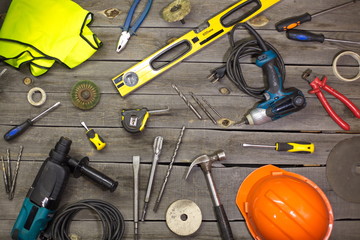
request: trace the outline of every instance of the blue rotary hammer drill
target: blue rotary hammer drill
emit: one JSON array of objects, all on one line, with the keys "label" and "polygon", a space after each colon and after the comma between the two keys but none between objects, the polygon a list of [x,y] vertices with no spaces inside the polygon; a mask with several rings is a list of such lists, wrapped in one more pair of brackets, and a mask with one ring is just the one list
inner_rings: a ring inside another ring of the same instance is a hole
[{"label": "blue rotary hammer drill", "polygon": [[70,157],[68,155],[72,141],[62,136],[54,148],[50,151],[49,156],[43,163],[32,185],[27,194],[22,207],[11,232],[12,239],[17,240],[36,240],[41,232],[45,230],[49,221],[52,219],[59,204],[65,188],[67,184],[70,173],[73,173],[74,177],[86,176],[110,191],[115,191],[118,183],[95,169],[87,165],[88,163],[88,158],[86,157],[79,161]]}]

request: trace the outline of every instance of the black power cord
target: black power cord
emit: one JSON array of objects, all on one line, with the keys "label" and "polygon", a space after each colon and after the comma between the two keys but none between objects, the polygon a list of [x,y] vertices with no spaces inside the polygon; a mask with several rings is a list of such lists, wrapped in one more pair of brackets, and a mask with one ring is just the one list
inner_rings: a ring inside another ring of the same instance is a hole
[{"label": "black power cord", "polygon": [[117,240],[121,239],[124,233],[125,225],[124,219],[121,213],[116,207],[109,203],[102,200],[88,199],[71,204],[66,205],[56,211],[56,215],[51,223],[50,230],[50,239],[59,240],[71,240],[68,235],[68,231],[73,218],[80,210],[88,209],[96,213],[102,222],[103,232],[102,240]]},{"label": "black power cord", "polygon": [[[263,93],[266,89],[265,87],[259,88],[252,87],[247,84],[244,78],[242,71],[240,62],[243,57],[250,56],[259,56],[264,52],[268,50],[272,50],[276,53],[277,57],[275,60],[275,65],[279,70],[282,79],[285,79],[285,65],[283,60],[277,49],[268,42],[262,39],[262,38],[249,24],[245,23],[240,23],[235,26],[229,33],[229,39],[231,47],[230,52],[225,65],[213,70],[211,77],[215,78],[217,80],[227,75],[230,80],[242,91],[247,94],[253,97],[260,99],[264,99]],[[245,42],[241,42],[237,43],[234,36],[235,31],[241,27],[245,27],[256,39]]]}]

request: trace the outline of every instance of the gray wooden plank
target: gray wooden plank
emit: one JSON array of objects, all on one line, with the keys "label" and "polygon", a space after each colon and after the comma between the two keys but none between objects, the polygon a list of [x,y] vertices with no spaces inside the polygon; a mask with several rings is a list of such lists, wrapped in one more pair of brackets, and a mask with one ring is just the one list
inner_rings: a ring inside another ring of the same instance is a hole
[{"label": "gray wooden plank", "polygon": [[[9,92],[15,92],[15,94],[19,94],[23,92],[27,93],[31,87],[37,86],[42,88],[47,92],[57,92],[66,93],[70,92],[72,86],[79,80],[91,80],[99,86],[101,93],[117,93],[111,79],[125,69],[131,66],[133,63],[125,62],[87,61],[78,67],[72,70],[67,69],[62,66],[57,65],[46,74],[40,77],[34,77],[30,75],[25,67],[18,71],[7,66],[0,67],[0,71],[5,68],[7,69],[0,82],[0,91]],[[224,87],[229,88],[231,96],[245,96],[226,76],[216,84],[211,83],[207,78],[210,74],[212,70],[223,65],[220,63],[193,63],[185,62],[180,64],[160,75],[144,86],[130,95],[145,94],[157,95],[162,94],[177,94],[170,86],[170,82],[177,84],[180,89],[185,93],[193,90],[195,94],[222,96],[218,89]],[[284,88],[295,87],[303,91],[307,98],[316,98],[315,94],[307,94],[311,88],[306,81],[301,79],[301,74],[309,67],[319,76],[326,75],[328,78],[327,84],[343,94],[349,98],[358,98],[360,95],[360,81],[348,82],[344,82],[337,79],[334,75],[331,67],[324,66],[294,66],[288,65],[286,68],[286,78],[284,82]],[[263,76],[261,70],[253,64],[245,64],[242,66],[245,79],[249,86],[259,87],[264,86]],[[29,87],[22,83],[23,78],[30,76],[33,80],[33,85]],[[347,72],[354,75],[359,67],[348,67],[343,69]],[[329,94],[324,94],[330,99],[335,97]]]},{"label": "gray wooden plank", "polygon": [[[193,236],[187,237],[180,237],[174,234],[169,230],[164,222],[146,222],[140,224],[140,238],[143,239],[190,239],[202,239],[206,240],[215,239],[219,239],[219,236],[216,223],[212,222],[203,222],[200,228]],[[340,240],[344,239],[349,240],[357,240],[360,233],[359,222],[349,221],[335,221],[333,230],[330,239],[333,240]],[[99,224],[92,221],[88,221],[84,222],[73,222],[71,232],[79,236],[83,239],[96,240],[101,237],[100,233]],[[245,239],[249,240],[252,239],[246,227],[244,222],[230,222],[235,239]],[[10,239],[9,234],[11,231],[13,224],[13,220],[4,220],[0,222],[0,237],[5,240]],[[133,239],[132,230],[132,222],[126,222],[125,234],[123,240]],[[342,230],[346,228],[346,231]]]},{"label": "gray wooden plank", "polygon": [[[140,35],[135,38],[131,39],[121,54],[118,54],[115,49],[118,39],[114,36],[113,29],[109,28],[94,28],[98,36],[104,43],[103,47],[90,58],[93,60],[123,60],[139,61],[149,56],[158,50],[167,45],[167,41],[171,38],[176,38],[181,36],[189,31],[182,29],[153,29],[149,28]],[[279,33],[275,30],[259,30],[258,32],[265,40],[269,42],[277,48],[284,59],[286,64],[305,65],[319,64],[322,65],[330,65],[335,55],[341,51],[348,50],[358,51],[360,46],[324,42],[323,44],[317,43],[298,42],[287,39],[283,33]],[[216,62],[222,62],[225,54],[229,48],[229,40],[224,36],[186,59],[186,61],[192,61],[207,62],[210,60]],[[327,38],[335,38],[353,40],[359,40],[358,33],[344,32],[326,32]],[[240,40],[244,40],[248,39],[249,35],[245,30],[238,30],[236,39]],[[315,58],[314,57],[318,51],[319,57]]]},{"label": "gray wooden plank", "polygon": [[[170,1],[159,0],[153,3],[152,7],[146,19],[143,23],[139,32],[140,33],[146,30],[141,28],[155,27],[196,27],[206,20],[234,3],[234,1],[228,0],[223,1],[209,0],[205,2],[191,1],[192,10],[189,15],[185,18],[185,24],[175,23],[168,23],[161,19],[159,14],[162,8],[168,5]],[[95,14],[93,26],[116,27],[122,26],[124,22],[132,1],[114,2],[110,0],[106,0],[99,2],[95,1],[75,0],[79,5]],[[261,14],[270,19],[270,23],[262,28],[269,29],[273,29],[275,23],[285,18],[298,15],[307,12],[312,14],[327,8],[340,4],[336,1],[332,0],[323,0],[314,2],[310,0],[296,1],[283,0]],[[327,14],[322,16],[317,17],[311,22],[305,24],[300,28],[310,29],[325,30],[329,29],[337,31],[355,31],[359,30],[358,21],[359,23],[359,17],[358,13],[359,5],[353,5]],[[100,12],[109,8],[117,8],[121,10],[121,14],[111,20]],[[134,16],[136,16],[143,10],[140,4]]]},{"label": "gray wooden plank", "polygon": [[[209,0],[200,4],[196,1],[192,1],[192,11],[185,19],[187,24],[173,23],[168,23],[160,18],[160,10],[164,7],[169,4],[169,1],[161,0],[153,3],[152,7],[146,19],[143,23],[139,32],[142,28],[155,27],[188,27],[195,28],[213,15],[230,6],[235,1],[227,0],[219,2],[215,0]],[[131,1],[115,2],[110,0],[106,0],[99,2],[95,1],[75,0],[79,5],[87,10],[91,11],[95,15],[94,19],[93,26],[112,27],[118,27],[122,26],[132,2]],[[308,11],[311,14],[339,4],[337,1],[331,0],[314,1],[306,0],[300,2],[283,0],[261,14],[270,18],[270,23],[262,28],[269,29],[274,28],[274,24],[280,20],[292,16],[298,15]],[[339,31],[355,31],[359,30],[357,23],[359,20],[358,12],[359,8],[356,4],[318,17],[311,22],[305,24],[300,28],[323,30],[329,29]],[[117,8],[122,12],[114,18],[108,18],[101,12],[110,8]],[[142,10],[144,5],[140,5],[136,11],[135,18]],[[6,11],[7,1],[2,2],[2,12]]]},{"label": "gray wooden plank", "polygon": [[[170,231],[167,227],[165,222],[141,222],[139,226],[139,239],[158,239],[156,240],[164,239],[200,239],[219,239],[219,234],[218,229],[215,222],[203,222],[200,228],[196,233],[191,236],[187,237],[181,237],[176,235]],[[73,222],[71,226],[71,232],[82,238],[80,239],[97,240],[101,238],[101,227],[98,222],[90,221],[84,222]],[[244,222],[238,222],[234,223],[231,223],[232,229],[235,239],[252,239],[250,235],[247,230]],[[12,225],[12,221],[5,220],[0,222],[0,237],[5,240],[5,239],[9,239],[9,232],[11,232]],[[127,240],[133,239],[133,222],[126,222],[125,233],[122,239]]]},{"label": "gray wooden plank", "polygon": [[[203,174],[201,172],[200,168],[195,168],[190,174],[188,180],[184,180],[183,178],[188,168],[187,166],[174,166],[173,170],[168,180],[169,180],[158,211],[155,214],[152,209],[167,169],[167,165],[160,164],[157,169],[152,196],[150,202],[147,220],[164,220],[166,210],[171,203],[179,199],[189,199],[197,203],[202,211],[203,219],[213,221],[215,218],[212,208],[212,204]],[[122,213],[126,220],[133,220],[133,187],[132,164],[120,163],[109,163],[105,164],[95,163],[91,163],[91,166],[106,174],[119,182],[118,189],[114,192],[104,191],[93,183],[83,177],[76,179],[71,176],[62,199],[62,204],[89,198],[106,200],[115,205]],[[243,219],[235,203],[236,194],[241,183],[255,168],[243,167],[235,167],[219,168],[217,167],[212,170],[220,199],[226,210],[228,217],[231,221],[239,220]],[[303,175],[316,183],[324,192],[327,196],[332,206],[334,214],[334,219],[339,220],[360,219],[360,211],[359,204],[347,202],[343,200],[335,194],[327,182],[325,172],[325,167],[305,167],[301,168],[283,168],[285,169]],[[8,202],[6,194],[0,195],[0,207],[2,211],[0,219],[15,219],[20,209],[24,198],[41,164],[40,162],[24,162],[21,165],[14,200]],[[140,170],[139,210],[143,208],[143,201],[146,189],[150,165],[148,164],[142,164]],[[0,190],[4,193],[4,189],[2,185]]]},{"label": "gray wooden plank", "polygon": [[[0,124],[19,124],[28,118],[34,117],[48,107],[59,101],[63,104],[57,109],[40,120],[34,125],[51,126],[79,126],[78,122],[86,120],[91,124],[95,124],[90,119],[96,120],[96,126],[119,127],[120,123],[121,110],[146,107],[149,109],[161,109],[167,106],[171,109],[170,114],[153,116],[148,120],[149,127],[174,127],[178,128],[184,124],[190,128],[197,128],[222,129],[222,127],[215,125],[209,120],[198,120],[194,114],[190,111],[182,100],[176,95],[129,95],[125,101],[116,94],[103,94],[99,104],[95,108],[90,111],[80,111],[72,105],[69,98],[69,94],[61,93],[48,93],[48,99],[45,107],[38,108],[32,107],[26,102],[26,94],[15,94],[7,92],[1,92],[0,109],[2,117],[0,120]],[[301,111],[272,122],[261,125],[239,125],[233,126],[234,129],[255,130],[318,131],[341,131],[342,129],[330,118],[317,99],[313,98],[307,98],[307,106]],[[258,101],[256,99],[248,97],[226,96],[213,96],[209,101],[224,117],[239,121],[254,107],[256,106]],[[330,103],[335,111],[346,121],[352,126],[352,131],[359,131],[360,127],[360,122],[353,115],[347,107],[337,100],[333,99]],[[353,99],[354,105],[360,106],[360,99]]]},{"label": "gray wooden plank", "polygon": [[[359,136],[359,134],[336,134],[294,133],[264,132],[220,131],[216,130],[210,131],[206,131],[194,129],[186,129],[181,146],[176,159],[176,163],[189,163],[195,156],[205,153],[209,153],[217,149],[223,149],[227,155],[227,159],[224,164],[236,165],[249,164],[287,164],[291,165],[314,164],[326,164],[327,158],[330,151],[339,141],[355,136]],[[23,160],[32,161],[42,161],[48,157],[48,154],[62,135],[72,140],[71,154],[79,158],[83,156],[88,156],[92,161],[101,162],[132,162],[132,156],[141,153],[143,156],[143,161],[148,163],[152,161],[153,151],[152,147],[154,138],[159,135],[163,136],[164,142],[160,162],[167,163],[171,160],[180,129],[147,129],[140,135],[132,135],[126,132],[122,129],[106,128],[93,128],[107,141],[107,147],[101,151],[97,151],[93,148],[86,137],[83,128],[79,126],[78,128],[54,128],[34,127],[18,138],[10,142],[7,142],[1,139],[0,155],[5,155],[7,148],[11,149],[15,160],[19,145],[24,145]],[[247,148],[241,147],[241,143],[264,144],[271,145],[278,141],[282,142],[297,141],[307,141],[315,144],[315,153],[305,155],[293,154],[285,152],[278,152],[268,149]],[[2,133],[6,131],[9,127],[0,127]],[[90,121],[88,126],[93,127]]]},{"label": "gray wooden plank", "polygon": [[[169,230],[164,222],[146,222],[140,224],[140,238],[143,239],[193,239],[202,239],[206,240],[215,239],[219,239],[219,236],[216,223],[212,222],[203,222],[199,230],[193,235],[189,237],[180,237],[174,234]],[[335,221],[333,230],[330,239],[333,240],[340,240],[344,239],[351,240],[357,240],[360,233],[359,222],[349,221]],[[92,221],[87,221],[85,222],[73,222],[71,232],[79,236],[83,239],[96,240],[101,237],[99,224]],[[244,222],[230,222],[235,239],[245,239],[249,240],[252,239],[246,227]],[[0,237],[3,239],[10,239],[9,234],[11,231],[13,224],[13,220],[4,220],[0,222]],[[132,230],[132,222],[126,222],[125,234],[123,239],[133,239]],[[341,230],[346,228],[346,231]]]},{"label": "gray wooden plank", "polygon": [[[139,30],[139,34],[150,27],[179,28],[194,28],[200,25],[200,24],[234,3],[234,1],[228,0],[219,2],[215,0],[209,0],[200,4],[196,1],[192,1],[192,10],[189,15],[185,18],[185,23],[183,26],[180,22],[174,23],[168,23],[161,19],[160,14],[161,9],[168,5],[169,1],[161,0],[153,3],[152,7],[146,19]],[[115,33],[120,34],[120,27],[124,22],[132,2],[130,1],[114,2],[110,0],[105,0],[100,2],[96,1],[76,0],[79,5],[85,9],[91,11],[94,15],[94,21],[91,26],[102,27],[111,27],[118,28]],[[301,14],[308,11],[311,14],[339,4],[336,0],[324,0],[314,2],[310,0],[305,0],[300,2],[283,0],[261,14],[271,20],[269,24],[261,28],[266,29],[274,29],[275,23],[285,18]],[[304,24],[301,28],[307,29],[345,31],[355,31],[359,30],[358,26],[359,18],[358,12],[359,8],[356,4],[318,17],[311,22]],[[120,14],[113,18],[106,17],[102,12],[110,8],[116,8],[120,10]],[[142,10],[144,4],[140,4],[135,13],[135,18]],[[1,4],[2,8],[2,12],[6,12],[8,3],[6,1]]]}]

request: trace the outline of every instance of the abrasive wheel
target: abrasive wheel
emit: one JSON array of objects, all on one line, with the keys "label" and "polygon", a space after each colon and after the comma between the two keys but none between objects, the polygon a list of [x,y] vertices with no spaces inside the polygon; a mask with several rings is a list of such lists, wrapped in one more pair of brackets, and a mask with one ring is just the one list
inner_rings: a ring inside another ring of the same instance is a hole
[{"label": "abrasive wheel", "polygon": [[347,201],[356,203],[360,203],[360,187],[359,189],[360,181],[360,137],[353,137],[341,141],[335,145],[335,146],[331,151],[328,157],[326,168],[326,172],[328,181],[330,185],[336,194],[342,198]]},{"label": "abrasive wheel", "polygon": [[100,91],[97,85],[91,81],[87,80],[81,80],[83,81],[79,81],[72,87],[71,92],[71,100],[74,106],[83,110],[88,110],[94,108],[98,103],[100,99]]}]

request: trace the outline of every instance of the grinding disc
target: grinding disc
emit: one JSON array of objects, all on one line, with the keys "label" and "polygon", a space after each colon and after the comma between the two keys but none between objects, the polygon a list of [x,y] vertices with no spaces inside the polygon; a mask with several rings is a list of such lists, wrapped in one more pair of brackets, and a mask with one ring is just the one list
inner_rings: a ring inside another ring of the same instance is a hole
[{"label": "grinding disc", "polygon": [[336,194],[347,201],[352,202],[360,203],[360,141],[360,137],[354,137],[342,141],[336,144],[336,145],[331,151],[328,157],[326,169],[327,177],[329,183]]},{"label": "grinding disc", "polygon": [[94,108],[98,103],[100,99],[100,91],[96,84],[91,81],[85,80],[81,80],[83,81],[79,81],[72,87],[71,94],[71,100],[74,106],[75,106],[83,110],[88,110]]},{"label": "grinding disc", "polygon": [[161,15],[164,20],[168,22],[175,22],[183,20],[185,17],[185,16],[189,14],[191,10],[191,5],[189,0],[175,0],[167,6],[161,11]]},{"label": "grinding disc", "polygon": [[181,199],[183,200],[178,200],[172,203],[167,210],[166,215],[166,221],[167,225],[172,232],[180,236],[188,236],[196,232],[199,228],[201,224],[202,220],[202,216],[200,208],[192,201],[185,199]]}]

